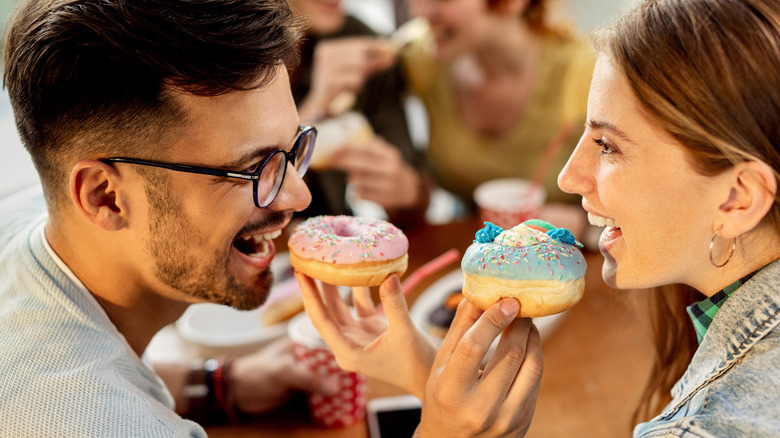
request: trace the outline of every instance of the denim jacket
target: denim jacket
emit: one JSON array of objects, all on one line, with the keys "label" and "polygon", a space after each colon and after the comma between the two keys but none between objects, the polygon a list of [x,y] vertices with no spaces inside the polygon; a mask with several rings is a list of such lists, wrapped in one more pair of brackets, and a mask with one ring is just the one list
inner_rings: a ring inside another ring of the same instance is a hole
[{"label": "denim jacket", "polygon": [[780,327],[780,260],[776,260],[760,271],[729,298],[715,316],[687,370],[671,391],[673,398],[660,415],[648,422],[637,425],[634,431],[634,437],[780,437]]}]

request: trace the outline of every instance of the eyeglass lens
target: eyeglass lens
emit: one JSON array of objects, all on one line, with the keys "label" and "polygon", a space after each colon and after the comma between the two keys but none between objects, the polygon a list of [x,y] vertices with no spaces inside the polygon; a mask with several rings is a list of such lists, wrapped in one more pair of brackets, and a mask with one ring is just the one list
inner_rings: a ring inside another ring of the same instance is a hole
[{"label": "eyeglass lens", "polygon": [[299,145],[296,153],[294,165],[298,171],[299,176],[303,177],[308,169],[313,152],[316,135],[316,131],[312,130],[308,130],[303,133],[299,141]]},{"label": "eyeglass lens", "polygon": [[[281,188],[283,183],[287,165],[287,157],[284,151],[276,151],[265,164],[257,181],[257,187],[256,194],[258,198],[256,203],[261,207],[265,207],[271,204],[278,194]],[[305,131],[297,141],[296,149],[293,164],[297,171],[299,176],[303,177],[308,169],[313,149],[314,141],[316,136],[314,131]]]}]

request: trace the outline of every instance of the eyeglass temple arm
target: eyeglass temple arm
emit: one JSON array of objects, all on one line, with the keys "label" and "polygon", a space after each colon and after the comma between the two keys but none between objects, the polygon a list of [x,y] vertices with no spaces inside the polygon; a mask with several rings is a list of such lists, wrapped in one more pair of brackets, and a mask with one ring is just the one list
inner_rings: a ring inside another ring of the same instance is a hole
[{"label": "eyeglass temple arm", "polygon": [[192,173],[226,177],[238,178],[246,180],[252,180],[257,179],[257,176],[219,169],[181,164],[166,163],[137,159],[133,159],[121,157],[114,157],[101,160],[102,162],[111,163],[123,163],[141,165],[162,168],[177,171]]}]

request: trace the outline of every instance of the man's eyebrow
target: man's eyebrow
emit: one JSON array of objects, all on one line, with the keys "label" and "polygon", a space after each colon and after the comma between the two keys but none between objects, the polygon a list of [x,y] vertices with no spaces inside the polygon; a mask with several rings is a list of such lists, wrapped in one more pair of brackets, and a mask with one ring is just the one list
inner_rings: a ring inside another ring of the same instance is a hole
[{"label": "man's eyebrow", "polygon": [[[287,145],[282,145],[266,146],[266,147],[249,151],[230,162],[225,163],[223,166],[227,169],[242,169],[256,163],[259,159],[279,150],[287,151],[287,147],[292,147],[292,143]],[[297,139],[303,128],[299,125],[294,138]]]},{"label": "man's eyebrow", "polygon": [[608,131],[614,135],[625,141],[630,143],[634,143],[630,136],[629,136],[615,126],[607,122],[595,120],[586,120],[586,126],[591,129],[602,129]]},{"label": "man's eyebrow", "polygon": [[223,163],[222,167],[233,170],[242,169],[256,163],[260,158],[264,157],[273,152],[280,149],[278,146],[270,146],[259,149],[252,150],[245,153],[231,161]]}]

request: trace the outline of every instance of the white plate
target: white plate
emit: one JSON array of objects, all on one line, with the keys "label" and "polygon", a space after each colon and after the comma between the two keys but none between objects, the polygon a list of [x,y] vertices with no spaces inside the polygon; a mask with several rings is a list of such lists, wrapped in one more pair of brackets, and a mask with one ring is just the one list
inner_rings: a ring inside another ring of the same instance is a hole
[{"label": "white plate", "polygon": [[[434,283],[419,296],[410,309],[411,316],[416,325],[427,334],[428,321],[430,314],[439,307],[450,294],[461,290],[463,282],[463,273],[459,268],[445,275]],[[534,318],[534,323],[539,331],[543,341],[554,331],[562,320],[566,312],[538,318]],[[442,340],[437,337],[428,334],[429,338],[438,346]],[[495,348],[497,342],[493,342],[491,350]]]},{"label": "white plate", "polygon": [[[249,311],[238,310],[228,306],[209,303],[198,303],[190,306],[176,323],[176,329],[183,338],[206,349],[224,352],[233,352],[254,348],[264,343],[286,334],[286,322],[269,326],[264,325],[262,321],[262,313],[265,306]],[[287,252],[283,252],[276,255],[271,264],[271,268],[275,281],[272,287],[269,302],[273,301],[274,291],[286,294],[300,293],[296,280],[290,268],[289,256]]]},{"label": "white plate", "polygon": [[237,310],[227,306],[209,303],[192,304],[176,324],[177,329],[182,337],[197,344],[210,347],[232,348],[257,343],[280,336],[285,333],[285,323],[269,326],[263,326],[259,309],[248,311]]}]

